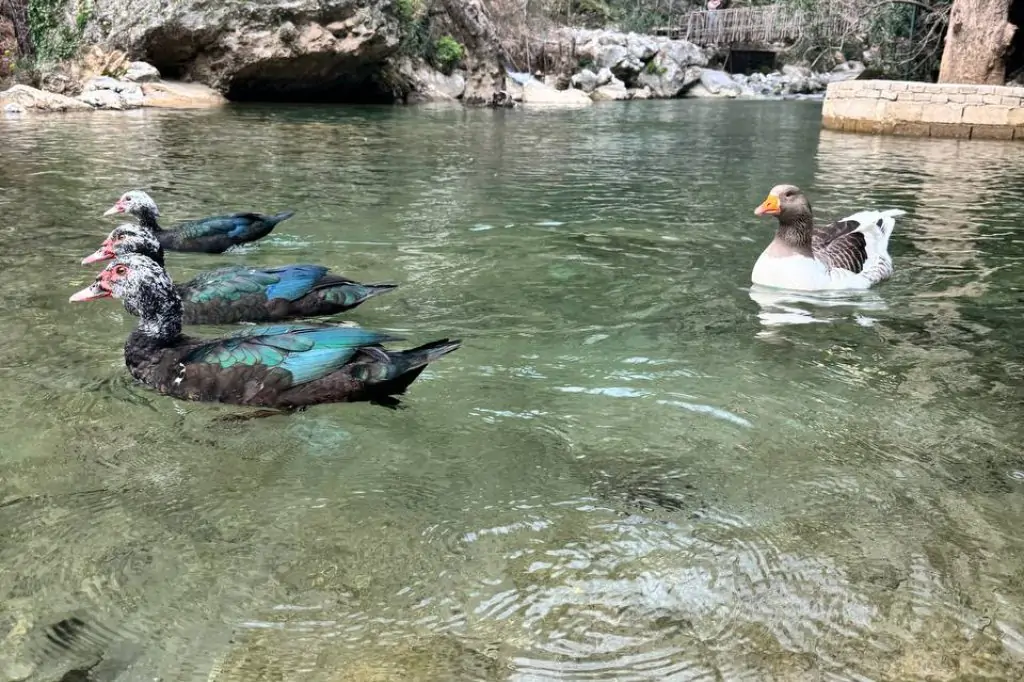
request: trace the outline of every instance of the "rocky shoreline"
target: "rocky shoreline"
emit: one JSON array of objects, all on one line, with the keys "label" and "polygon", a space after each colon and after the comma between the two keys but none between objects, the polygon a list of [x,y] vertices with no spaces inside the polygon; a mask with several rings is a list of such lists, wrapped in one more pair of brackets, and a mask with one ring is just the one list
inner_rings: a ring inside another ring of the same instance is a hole
[{"label": "rocky shoreline", "polygon": [[[678,98],[801,99],[822,97],[828,83],[856,78],[865,70],[860,62],[842,62],[829,72],[815,73],[805,66],[787,65],[771,73],[731,74],[714,66],[715,54],[684,40],[606,30],[562,29],[544,39],[557,45],[559,54],[569,55],[548,72],[518,72],[482,62],[470,54],[444,71],[426,60],[400,56],[382,63],[379,72],[367,72],[361,85],[343,79],[335,82],[335,87],[380,87],[383,79],[393,87],[392,102],[399,103],[445,102],[501,107],[532,106],[586,107],[594,102]],[[59,112],[138,109],[142,107],[181,108],[216,107],[227,103],[244,74],[193,70],[187,77],[208,76],[209,83],[164,81],[157,67],[145,61],[132,61],[127,52],[93,46],[74,62],[60,67],[40,79],[39,88],[20,84],[0,93],[0,111],[13,116],[34,112]],[[301,59],[295,64],[297,82],[303,77]],[[296,83],[294,101],[304,101],[302,91]],[[279,93],[284,86],[276,85],[266,93]],[[242,56],[235,56],[234,64],[246,63]],[[152,50],[138,49],[148,55]]]}]

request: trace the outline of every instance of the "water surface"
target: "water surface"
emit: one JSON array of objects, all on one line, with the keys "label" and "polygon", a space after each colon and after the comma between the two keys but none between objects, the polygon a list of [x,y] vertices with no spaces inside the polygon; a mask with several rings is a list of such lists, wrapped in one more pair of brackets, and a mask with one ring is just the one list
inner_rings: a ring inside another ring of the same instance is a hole
[{"label": "water surface", "polygon": [[[879,138],[819,132],[819,104],[668,101],[597,106],[584,112],[472,111],[453,109],[248,107],[210,113],[137,112],[0,121],[0,308],[0,528],[0,674],[20,670],[45,680],[90,665],[95,680],[258,682],[264,680],[939,680],[1024,678],[1024,457],[1021,453],[1024,234],[1019,226],[1024,163],[1019,146],[999,142]],[[174,401],[132,384],[122,363],[121,346],[134,321],[115,302],[67,303],[98,269],[77,265],[117,222],[99,217],[124,190],[148,188],[167,222],[229,210],[298,211],[263,243],[220,256],[169,254],[168,271],[179,281],[222,263],[318,262],[362,281],[395,281],[402,286],[339,318],[403,334],[412,345],[442,336],[462,337],[465,347],[429,368],[396,413],[365,404],[320,406],[299,414],[238,422],[239,408]],[[749,270],[773,228],[751,214],[771,185],[800,184],[824,220],[867,207],[904,207],[892,244],[897,274],[873,292],[836,301],[781,300],[749,292]]]}]

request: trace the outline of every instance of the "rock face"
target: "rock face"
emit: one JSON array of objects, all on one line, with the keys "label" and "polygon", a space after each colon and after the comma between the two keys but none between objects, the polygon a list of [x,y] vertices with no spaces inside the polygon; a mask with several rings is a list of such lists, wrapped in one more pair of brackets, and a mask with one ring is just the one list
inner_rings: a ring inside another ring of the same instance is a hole
[{"label": "rock face", "polygon": [[14,24],[7,18],[0,14],[0,78],[5,78],[13,74],[15,61],[18,55],[18,45],[14,30]]},{"label": "rock face", "polygon": [[523,85],[521,99],[523,104],[536,106],[572,108],[589,106],[593,101],[586,93],[576,89],[558,90],[534,80]]},{"label": "rock face", "polygon": [[144,105],[144,94],[139,84],[130,82],[118,80],[111,77],[102,76],[91,79],[84,84],[83,93],[77,98],[95,108],[119,110],[138,108]]},{"label": "rock face", "polygon": [[148,82],[152,82],[160,80],[160,74],[158,69],[150,64],[143,62],[136,61],[129,63],[126,71],[123,77],[124,81],[139,83]]},{"label": "rock face", "polygon": [[465,92],[467,85],[465,72],[457,70],[449,74],[440,73],[421,60],[413,60],[406,57],[398,61],[398,71],[409,93],[406,97],[406,103],[445,102],[454,102],[461,98]]},{"label": "rock face", "polygon": [[630,99],[631,95],[624,82],[614,77],[611,82],[596,88],[591,94],[591,99],[595,101],[617,101]]},{"label": "rock face", "polygon": [[611,82],[611,76],[621,81],[626,88],[649,88],[654,97],[677,97],[700,78],[700,67],[707,65],[707,57],[699,47],[684,40],[671,40],[666,38],[605,30],[564,29],[556,33],[557,41],[575,44],[576,59],[591,65],[575,76],[573,86],[589,93]]},{"label": "rock face", "polygon": [[161,82],[143,83],[141,87],[143,94],[145,107],[182,109],[183,108],[207,108],[225,105],[227,101],[224,96],[208,87],[197,83],[187,83],[160,81]]},{"label": "rock face", "polygon": [[369,101],[386,98],[383,88],[375,81],[384,61],[397,53],[400,37],[398,20],[384,9],[391,7],[386,0],[263,0],[256,2],[209,2],[205,0],[180,0],[169,4],[158,0],[95,0],[86,38],[116,47],[155,66],[166,77],[202,82],[236,99],[289,99]]}]

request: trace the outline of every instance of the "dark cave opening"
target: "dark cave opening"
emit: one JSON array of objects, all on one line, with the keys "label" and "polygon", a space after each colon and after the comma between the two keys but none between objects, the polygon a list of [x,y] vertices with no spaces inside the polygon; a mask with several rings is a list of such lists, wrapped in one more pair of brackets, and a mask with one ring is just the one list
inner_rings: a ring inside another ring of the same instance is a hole
[{"label": "dark cave opening", "polygon": [[1012,0],[1009,9],[1009,22],[1018,27],[1012,39],[1006,59],[1006,78],[1009,79],[1021,76],[1024,72],[1024,0]]},{"label": "dark cave opening", "polygon": [[349,59],[339,59],[337,55],[325,55],[321,54],[259,63],[243,69],[234,75],[225,94],[229,100],[239,102],[279,102],[353,104],[388,104],[396,102],[395,90],[385,85],[382,75],[384,67],[381,63],[359,62]]},{"label": "dark cave opening", "polygon": [[263,79],[243,79],[235,78],[225,94],[228,100],[236,102],[290,103],[369,104],[393,104],[396,100],[396,94],[372,78],[358,80],[340,79],[324,82],[285,82]]}]

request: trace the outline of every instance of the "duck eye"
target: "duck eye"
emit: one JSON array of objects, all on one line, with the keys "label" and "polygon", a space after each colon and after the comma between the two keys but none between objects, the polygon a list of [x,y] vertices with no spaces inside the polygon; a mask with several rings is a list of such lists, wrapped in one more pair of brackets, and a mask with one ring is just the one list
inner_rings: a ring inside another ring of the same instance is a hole
[{"label": "duck eye", "polygon": [[123,265],[118,265],[114,270],[115,275],[120,276],[124,276],[127,272],[127,267]]}]

